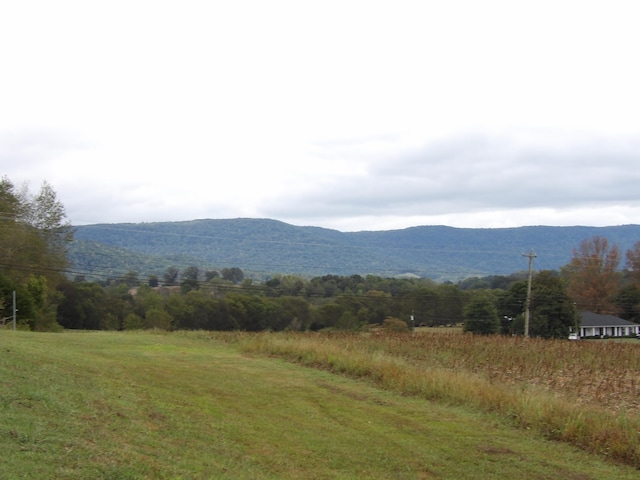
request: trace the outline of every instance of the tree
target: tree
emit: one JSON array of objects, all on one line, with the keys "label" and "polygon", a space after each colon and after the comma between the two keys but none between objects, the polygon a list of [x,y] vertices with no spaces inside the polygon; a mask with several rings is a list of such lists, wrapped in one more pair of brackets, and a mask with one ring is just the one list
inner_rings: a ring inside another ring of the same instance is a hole
[{"label": "tree", "polygon": [[2,259],[2,268],[5,272],[12,267],[15,261],[15,257],[18,252],[21,239],[15,236],[22,236],[22,229],[18,229],[18,219],[21,215],[21,210],[22,206],[15,191],[14,185],[4,176],[0,182],[0,259]]},{"label": "tree", "polygon": [[391,309],[392,298],[391,294],[376,290],[370,290],[366,292],[363,302],[369,312],[369,316],[368,323],[383,323],[384,319],[388,317]]},{"label": "tree", "polygon": [[66,219],[63,205],[57,200],[55,192],[50,185],[44,182],[39,193],[32,196],[26,185],[18,192],[12,183],[5,177],[0,182],[0,254],[4,261],[3,269],[10,272],[14,278],[25,278],[34,273],[44,275],[50,280],[60,280],[64,271],[68,266],[66,246],[73,238],[73,230]]},{"label": "tree", "polygon": [[476,334],[494,334],[499,332],[500,326],[495,298],[487,291],[477,291],[472,297],[470,301],[464,308],[464,331]]},{"label": "tree", "polygon": [[278,308],[276,304],[269,301],[269,299],[255,295],[248,295],[237,293],[228,294],[225,299],[230,311],[232,319],[239,329],[250,331],[259,331],[271,328],[278,325]]},{"label": "tree", "polygon": [[101,330],[119,330],[121,327],[121,323],[119,318],[114,314],[110,312],[106,314],[101,323]]},{"label": "tree", "polygon": [[52,186],[45,181],[36,195],[31,197],[24,211],[23,217],[29,225],[36,229],[46,238],[48,247],[52,251],[49,253],[65,257],[67,244],[73,239],[73,229],[66,217],[64,205],[58,200],[57,195]]},{"label": "tree", "polygon": [[309,303],[304,298],[289,296],[284,296],[276,298],[275,300],[280,307],[283,321],[282,325],[282,329],[301,330],[307,330],[311,322],[311,311]]},{"label": "tree", "polygon": [[635,285],[627,285],[619,291],[615,298],[615,303],[618,309],[618,314],[621,318],[638,323],[640,320],[640,288]]},{"label": "tree", "polygon": [[435,312],[435,320],[438,325],[446,325],[459,323],[463,317],[463,308],[465,300],[465,293],[458,286],[445,284],[436,287],[435,291],[437,295],[437,308]]},{"label": "tree", "polygon": [[163,297],[159,294],[157,290],[147,285],[141,285],[137,290],[134,299],[134,312],[138,314],[139,316],[144,317],[147,312],[153,309],[163,309]]},{"label": "tree", "polygon": [[[572,298],[568,295],[566,285],[562,278],[552,271],[541,271],[532,278],[530,313],[530,335],[546,338],[566,338],[571,329],[576,329],[577,312]],[[497,301],[499,316],[501,323],[501,334],[524,334],[524,320],[523,315],[527,291],[527,281],[520,281],[513,284],[508,291],[500,294]]]},{"label": "tree", "polygon": [[541,271],[532,279],[531,317],[530,332],[531,336],[537,336],[545,338],[566,338],[571,331],[577,331],[577,311],[574,303],[569,296],[565,285],[561,278],[551,271]]},{"label": "tree", "polygon": [[408,318],[413,313],[415,325],[433,326],[437,324],[439,316],[438,313],[438,305],[440,301],[438,293],[433,288],[419,287],[403,295],[402,300],[402,318]]},{"label": "tree", "polygon": [[0,318],[9,320],[8,319],[12,318],[13,312],[13,292],[16,292],[16,305],[18,313],[17,315],[18,323],[26,326],[29,322],[28,320],[34,316],[35,312],[34,302],[27,290],[24,286],[17,283],[12,279],[0,273]]},{"label": "tree", "polygon": [[123,325],[123,330],[139,330],[144,328],[144,319],[138,315],[134,313],[130,313],[124,318]]},{"label": "tree", "polygon": [[324,305],[323,305],[314,311],[314,320],[310,327],[310,329],[315,331],[335,326],[339,321],[342,315],[346,310],[344,306],[334,303],[329,303]]},{"label": "tree", "polygon": [[221,273],[222,279],[233,282],[235,284],[241,283],[244,279],[244,273],[241,269],[237,267],[227,268],[222,269]]},{"label": "tree", "polygon": [[164,310],[160,308],[150,308],[146,313],[145,317],[144,326],[147,328],[159,329],[164,330],[170,330],[172,326],[173,319],[169,313]]},{"label": "tree", "polygon": [[198,282],[199,275],[199,271],[198,267],[194,266],[190,266],[183,270],[181,282],[180,283],[182,293],[187,293],[190,291],[199,289],[199,280]]},{"label": "tree", "polygon": [[619,283],[619,275],[617,271],[620,259],[618,246],[614,244],[610,245],[607,239],[597,236],[590,239],[583,240],[579,249],[574,249],[572,261],[563,269],[568,278],[568,291],[580,310],[586,310],[602,314],[615,313],[614,297]]},{"label": "tree", "polygon": [[524,320],[523,316],[527,293],[528,286],[527,281],[520,281],[511,285],[510,289],[499,294],[497,303],[501,327],[501,333],[504,334],[524,334]]},{"label": "tree", "polygon": [[[39,192],[34,195],[30,193],[26,184],[19,192],[8,178],[3,177],[0,183],[0,271],[20,287],[30,286],[27,296],[36,294],[40,303],[27,318],[31,328],[41,330],[54,330],[59,328],[54,319],[54,313],[57,307],[56,286],[65,278],[64,274],[69,265],[66,248],[68,244],[73,238],[73,230],[66,219],[65,211],[54,190],[48,183],[44,182]],[[22,317],[25,318],[26,311],[22,310]],[[5,304],[7,298],[1,299]]]},{"label": "tree", "polygon": [[212,280],[220,277],[220,275],[218,271],[212,270],[207,270],[209,271],[205,271],[204,275],[205,277],[205,281],[208,282]]},{"label": "tree", "polygon": [[[109,325],[108,329],[121,329],[123,325],[124,320],[129,313],[135,313],[137,307],[137,303],[145,291],[152,291],[150,287],[143,285],[140,286],[135,297],[131,293],[127,285],[123,284],[113,284],[104,288],[106,297],[108,312],[105,320]],[[101,326],[105,323],[101,321]]]},{"label": "tree", "polygon": [[631,272],[633,280],[636,286],[640,287],[640,241],[637,241],[631,249],[626,252],[626,265],[627,269]]},{"label": "tree", "polygon": [[179,272],[177,268],[173,267],[169,267],[165,272],[163,275],[163,280],[164,284],[169,286],[174,285],[176,285]]},{"label": "tree", "polygon": [[197,282],[200,274],[199,269],[197,266],[190,266],[186,268],[185,268],[182,273],[182,279],[185,280],[192,280]]},{"label": "tree", "polygon": [[104,289],[96,283],[79,283],[68,281],[64,281],[57,288],[62,295],[62,299],[57,308],[57,320],[59,324],[68,329],[87,329],[94,330],[101,329],[101,324],[107,313],[110,305],[108,297]]},{"label": "tree", "polygon": [[334,326],[336,329],[343,330],[356,330],[359,325],[359,318],[350,311],[344,311],[340,316],[336,322]]},{"label": "tree", "polygon": [[283,275],[285,276],[278,275],[266,281],[265,285],[267,288],[267,293],[272,296],[280,296],[284,295],[289,296],[296,296],[302,294],[305,287],[305,283],[303,279],[299,277],[291,275]]}]

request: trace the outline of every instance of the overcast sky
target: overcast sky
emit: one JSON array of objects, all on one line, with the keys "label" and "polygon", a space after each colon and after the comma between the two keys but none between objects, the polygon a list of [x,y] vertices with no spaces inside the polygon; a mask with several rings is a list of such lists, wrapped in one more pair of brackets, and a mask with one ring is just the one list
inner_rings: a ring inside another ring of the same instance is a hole
[{"label": "overcast sky", "polygon": [[188,1],[40,1],[20,0],[0,5],[0,173],[17,184],[28,180],[35,191],[44,179],[54,187],[73,224],[190,220],[200,218],[268,217],[297,225],[314,225],[347,231],[378,230],[433,224],[463,227],[506,227],[526,225],[612,225],[640,223],[640,1],[600,1],[348,1]]}]

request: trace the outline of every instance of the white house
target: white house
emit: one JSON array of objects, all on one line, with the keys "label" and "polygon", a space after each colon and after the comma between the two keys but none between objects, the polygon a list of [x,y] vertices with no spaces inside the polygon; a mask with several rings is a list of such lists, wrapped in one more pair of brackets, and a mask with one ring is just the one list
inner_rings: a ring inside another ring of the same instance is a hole
[{"label": "white house", "polygon": [[604,336],[614,337],[635,336],[640,334],[640,325],[636,323],[625,320],[612,315],[599,314],[585,311],[580,313],[581,320],[579,333],[581,338],[585,337]]}]

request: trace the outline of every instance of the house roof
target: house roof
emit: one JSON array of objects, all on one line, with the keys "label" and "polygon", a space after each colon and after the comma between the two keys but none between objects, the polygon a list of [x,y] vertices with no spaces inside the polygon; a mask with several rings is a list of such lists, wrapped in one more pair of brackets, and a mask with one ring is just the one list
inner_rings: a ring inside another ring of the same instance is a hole
[{"label": "house roof", "polygon": [[591,312],[584,311],[580,313],[581,317],[581,327],[615,327],[638,326],[639,324],[626,320],[620,318],[613,315],[598,314]]}]

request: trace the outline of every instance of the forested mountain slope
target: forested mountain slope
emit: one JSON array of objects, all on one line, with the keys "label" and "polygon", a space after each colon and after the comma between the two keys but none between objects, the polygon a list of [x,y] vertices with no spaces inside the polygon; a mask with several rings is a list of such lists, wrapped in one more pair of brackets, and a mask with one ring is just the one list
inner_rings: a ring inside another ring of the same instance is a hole
[{"label": "forested mountain slope", "polygon": [[70,253],[75,272],[89,276],[100,275],[114,275],[132,270],[143,276],[161,273],[170,266],[182,268],[191,264],[203,269],[238,267],[249,273],[266,275],[284,273],[314,276],[327,274],[348,275],[352,274],[389,276],[409,274],[441,280],[458,280],[472,276],[508,274],[527,269],[529,261],[521,255],[534,250],[537,255],[534,262],[535,270],[558,269],[570,261],[573,249],[578,247],[581,241],[596,235],[607,238],[621,248],[621,257],[640,237],[640,225],[604,227],[560,227],[538,226],[492,229],[475,229],[440,226],[421,226],[388,231],[343,232],[318,227],[296,226],[270,219],[223,219],[129,224],[102,224],[78,226]]}]

